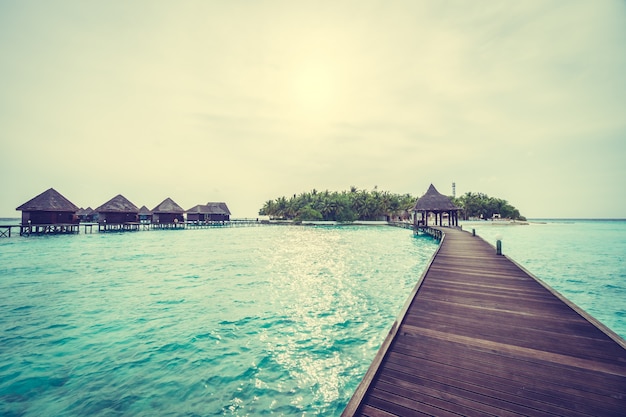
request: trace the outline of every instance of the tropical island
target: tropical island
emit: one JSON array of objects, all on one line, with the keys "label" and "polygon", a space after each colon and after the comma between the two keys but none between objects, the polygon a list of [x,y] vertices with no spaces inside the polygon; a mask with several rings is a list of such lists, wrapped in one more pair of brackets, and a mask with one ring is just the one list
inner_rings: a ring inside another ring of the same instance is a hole
[{"label": "tropical island", "polygon": [[[315,189],[288,197],[283,196],[272,200],[266,201],[258,214],[268,216],[272,219],[292,220],[296,222],[303,221],[331,221],[344,222],[386,220],[409,220],[417,198],[409,193],[401,194],[378,190],[376,186],[370,191],[351,186],[349,190],[343,191],[319,191]],[[460,215],[462,220],[477,219],[489,219],[498,218],[525,221],[525,217],[520,214],[519,210],[503,199],[491,197],[483,193],[468,192],[459,198],[451,198],[454,204],[461,208]]]}]

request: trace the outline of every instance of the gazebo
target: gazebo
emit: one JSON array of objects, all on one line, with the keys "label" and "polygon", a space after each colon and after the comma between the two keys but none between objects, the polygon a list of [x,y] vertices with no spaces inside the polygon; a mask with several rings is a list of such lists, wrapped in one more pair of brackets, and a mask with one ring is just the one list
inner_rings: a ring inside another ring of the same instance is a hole
[{"label": "gazebo", "polygon": [[[413,209],[414,215],[414,226],[428,226],[428,217],[429,213],[433,213],[435,216],[435,225],[443,225],[444,212],[448,214],[448,226],[458,226],[458,211],[462,209],[454,205],[450,197],[445,196],[437,191],[435,187],[431,184],[426,193],[416,201],[416,203]],[[421,220],[417,219],[419,212],[421,215]]]}]

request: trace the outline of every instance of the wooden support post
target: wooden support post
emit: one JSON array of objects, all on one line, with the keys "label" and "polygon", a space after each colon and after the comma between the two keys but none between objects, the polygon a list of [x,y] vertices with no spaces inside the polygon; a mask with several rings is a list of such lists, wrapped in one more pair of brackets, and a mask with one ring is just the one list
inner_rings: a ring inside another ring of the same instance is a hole
[{"label": "wooden support post", "polygon": [[0,237],[6,237],[10,238],[11,236],[11,226],[0,226]]}]

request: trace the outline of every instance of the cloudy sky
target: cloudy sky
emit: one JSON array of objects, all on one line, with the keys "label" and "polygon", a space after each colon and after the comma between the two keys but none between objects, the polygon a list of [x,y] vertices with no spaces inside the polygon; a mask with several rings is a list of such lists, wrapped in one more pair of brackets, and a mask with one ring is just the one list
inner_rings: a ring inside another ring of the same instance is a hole
[{"label": "cloudy sky", "polygon": [[152,208],[169,196],[186,209],[210,201],[226,201],[235,217],[255,217],[265,200],[313,190],[377,189],[420,196],[432,182],[443,194],[450,194],[453,181],[458,195],[471,191],[506,199],[528,217],[626,217],[626,2],[622,1],[341,1],[18,1],[0,0],[0,216],[19,216],[14,208],[52,186],[80,207],[96,207],[120,193],[139,206]]}]

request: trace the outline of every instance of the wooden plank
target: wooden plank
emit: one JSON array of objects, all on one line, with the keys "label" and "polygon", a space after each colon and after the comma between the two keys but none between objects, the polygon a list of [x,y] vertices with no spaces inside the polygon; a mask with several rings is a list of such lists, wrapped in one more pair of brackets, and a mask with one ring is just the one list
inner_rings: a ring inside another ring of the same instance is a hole
[{"label": "wooden plank", "polygon": [[616,407],[623,405],[619,389],[622,379],[618,376],[591,371],[571,366],[563,366],[544,359],[517,357],[508,353],[495,352],[485,349],[469,347],[454,343],[438,344],[420,343],[421,349],[417,350],[413,344],[397,343],[388,357],[389,366],[396,364],[404,368],[407,373],[419,368],[418,376],[429,372],[445,375],[452,380],[459,380],[469,384],[483,387],[500,392],[506,392],[526,397],[533,392],[532,398],[548,401],[557,397],[562,399],[565,394],[571,402],[574,398],[583,398],[583,402],[596,402],[596,406],[612,404]]},{"label": "wooden plank", "polygon": [[616,360],[626,360],[623,350],[609,339],[591,338],[575,335],[570,335],[520,326],[515,326],[515,322],[511,322],[508,326],[498,323],[501,326],[485,326],[474,318],[459,317],[454,321],[450,321],[450,318],[428,312],[423,314],[421,319],[425,320],[425,324],[416,323],[412,318],[413,316],[408,317],[402,330],[407,333],[411,333],[415,331],[425,329],[447,333],[452,335],[484,341],[491,341],[512,346],[529,348],[542,351],[568,355],[573,357],[612,362]]},{"label": "wooden plank", "polygon": [[[447,404],[445,402],[432,397],[421,395],[417,395],[414,393],[408,393],[401,388],[397,387],[389,391],[386,391],[384,382],[378,384],[371,394],[372,404],[382,409],[397,415],[404,415],[408,416],[419,415],[433,415],[445,417],[459,417],[458,413],[446,409]],[[471,415],[466,407],[466,416]]]},{"label": "wooden plank", "polygon": [[393,327],[393,339],[385,341],[385,349],[377,354],[377,363],[369,368],[367,383],[362,383],[343,415],[399,416],[418,415],[520,415],[607,416],[626,414],[626,342],[524,269],[504,256],[496,255],[494,248],[483,240],[458,230],[447,229],[440,246]]},{"label": "wooden plank", "polygon": [[[469,396],[490,404],[500,403],[500,407],[530,415],[537,415],[539,410],[554,414],[562,414],[567,411],[572,416],[581,416],[588,415],[579,411],[566,410],[553,404],[553,397],[543,395],[539,392],[535,392],[522,385],[515,385],[513,390],[506,379],[498,378],[491,374],[487,379],[483,376],[477,379],[475,374],[463,369],[457,369],[451,366],[447,367],[435,366],[429,367],[427,362],[417,375],[411,374],[405,363],[394,361],[391,357],[385,372],[391,371],[402,374],[401,378],[405,379],[416,386],[429,386],[435,389],[450,392],[456,391],[456,395]],[[429,371],[432,367],[435,371]]]},{"label": "wooden plank", "polygon": [[[362,409],[361,412],[362,416],[367,417],[396,417],[396,415],[385,411],[383,410],[378,409],[367,404],[365,404]],[[420,414],[423,416],[427,416],[427,414]]]},{"label": "wooden plank", "polygon": [[569,315],[567,318],[562,317],[559,310],[552,314],[544,311],[520,311],[514,310],[514,306],[509,306],[502,308],[493,308],[481,305],[463,304],[449,301],[437,300],[432,300],[422,297],[419,302],[414,305],[410,312],[411,316],[421,317],[424,312],[431,312],[435,314],[449,314],[453,315],[470,314],[477,318],[475,319],[512,320],[515,318],[520,321],[524,320],[528,326],[539,328],[549,328],[555,331],[561,331],[565,333],[574,332],[586,332],[592,334],[599,334],[602,339],[604,334],[596,328],[590,329],[586,321],[582,320],[579,316],[574,317]]},{"label": "wooden plank", "polygon": [[[529,402],[524,403],[520,401],[514,402],[519,398],[513,397],[502,399],[506,396],[501,394],[497,397],[492,396],[490,392],[482,393],[471,387],[458,384],[450,384],[451,379],[447,378],[443,380],[439,379],[437,375],[433,375],[432,379],[427,380],[404,372],[396,368],[390,367],[381,376],[378,385],[380,389],[401,393],[405,396],[414,398],[418,396],[426,395],[438,399],[437,404],[443,409],[463,415],[469,410],[479,412],[483,415],[512,416],[529,415],[551,417],[556,412],[564,412],[565,410],[553,407],[548,411],[545,403],[535,403],[536,407],[528,407]],[[579,413],[579,417],[584,415]]]}]

